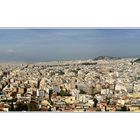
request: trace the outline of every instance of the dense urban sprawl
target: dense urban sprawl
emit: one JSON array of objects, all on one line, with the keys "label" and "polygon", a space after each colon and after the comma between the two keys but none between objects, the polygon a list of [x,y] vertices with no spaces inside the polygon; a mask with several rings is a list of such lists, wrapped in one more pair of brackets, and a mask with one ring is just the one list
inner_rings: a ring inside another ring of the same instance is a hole
[{"label": "dense urban sprawl", "polygon": [[140,112],[140,63],[134,62],[134,60],[126,58],[124,59],[111,59],[89,60],[61,61],[47,62],[27,64],[25,63],[21,64],[11,63],[0,63],[0,111],[37,111],[68,112],[94,112],[98,111],[107,112],[123,111]]}]

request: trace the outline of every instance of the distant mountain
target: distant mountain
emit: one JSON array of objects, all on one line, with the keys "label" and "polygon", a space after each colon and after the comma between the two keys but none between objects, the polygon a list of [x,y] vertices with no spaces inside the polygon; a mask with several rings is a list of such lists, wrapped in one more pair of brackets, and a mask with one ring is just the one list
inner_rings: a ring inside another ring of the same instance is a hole
[{"label": "distant mountain", "polygon": [[122,59],[120,57],[116,57],[106,56],[99,56],[93,60],[115,60]]}]

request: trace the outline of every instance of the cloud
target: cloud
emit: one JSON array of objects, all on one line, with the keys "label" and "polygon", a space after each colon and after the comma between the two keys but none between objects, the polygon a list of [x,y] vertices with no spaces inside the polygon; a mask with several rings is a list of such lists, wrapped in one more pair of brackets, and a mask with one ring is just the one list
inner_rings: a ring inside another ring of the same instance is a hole
[{"label": "cloud", "polygon": [[95,29],[58,29],[43,29],[37,30],[39,29],[25,30],[16,29],[18,30],[13,29],[15,30],[0,30],[0,58],[5,59],[9,59],[11,60],[14,56],[14,59],[21,60],[21,59],[28,60],[33,59],[31,60],[36,60],[59,59],[63,58],[64,59],[73,59],[93,57],[100,55],[107,55],[122,56],[135,55],[139,54],[140,50],[140,30],[111,30],[107,29],[105,30],[99,29],[101,30]]}]

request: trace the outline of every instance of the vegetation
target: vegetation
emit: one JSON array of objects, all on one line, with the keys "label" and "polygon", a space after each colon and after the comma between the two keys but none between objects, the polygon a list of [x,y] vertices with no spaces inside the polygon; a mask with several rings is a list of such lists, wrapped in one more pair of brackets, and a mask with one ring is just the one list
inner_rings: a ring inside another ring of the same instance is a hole
[{"label": "vegetation", "polygon": [[38,105],[35,101],[32,101],[28,104],[27,109],[29,111],[39,111]]},{"label": "vegetation", "polygon": [[118,57],[106,56],[99,56],[93,60],[113,60],[122,59]]},{"label": "vegetation", "polygon": [[134,62],[139,63],[140,63],[140,58],[139,58],[135,60],[134,61]]},{"label": "vegetation", "polygon": [[86,92],[82,90],[81,89],[79,94],[86,94]]},{"label": "vegetation", "polygon": [[72,70],[70,71],[76,74],[78,74],[78,70]]},{"label": "vegetation", "polygon": [[60,75],[64,75],[65,73],[61,70],[57,73]]},{"label": "vegetation", "polygon": [[96,65],[97,63],[98,62],[93,63],[87,62],[81,64],[84,65]]}]

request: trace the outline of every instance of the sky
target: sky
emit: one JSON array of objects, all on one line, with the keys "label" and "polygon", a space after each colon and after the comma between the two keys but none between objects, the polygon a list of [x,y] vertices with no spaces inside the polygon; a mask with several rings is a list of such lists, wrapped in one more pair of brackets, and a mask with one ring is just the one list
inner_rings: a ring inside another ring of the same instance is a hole
[{"label": "sky", "polygon": [[140,57],[140,29],[44,29],[40,29],[0,29],[0,61],[31,61],[38,62],[45,61],[62,60],[91,59],[100,56],[104,56],[127,57]]}]

